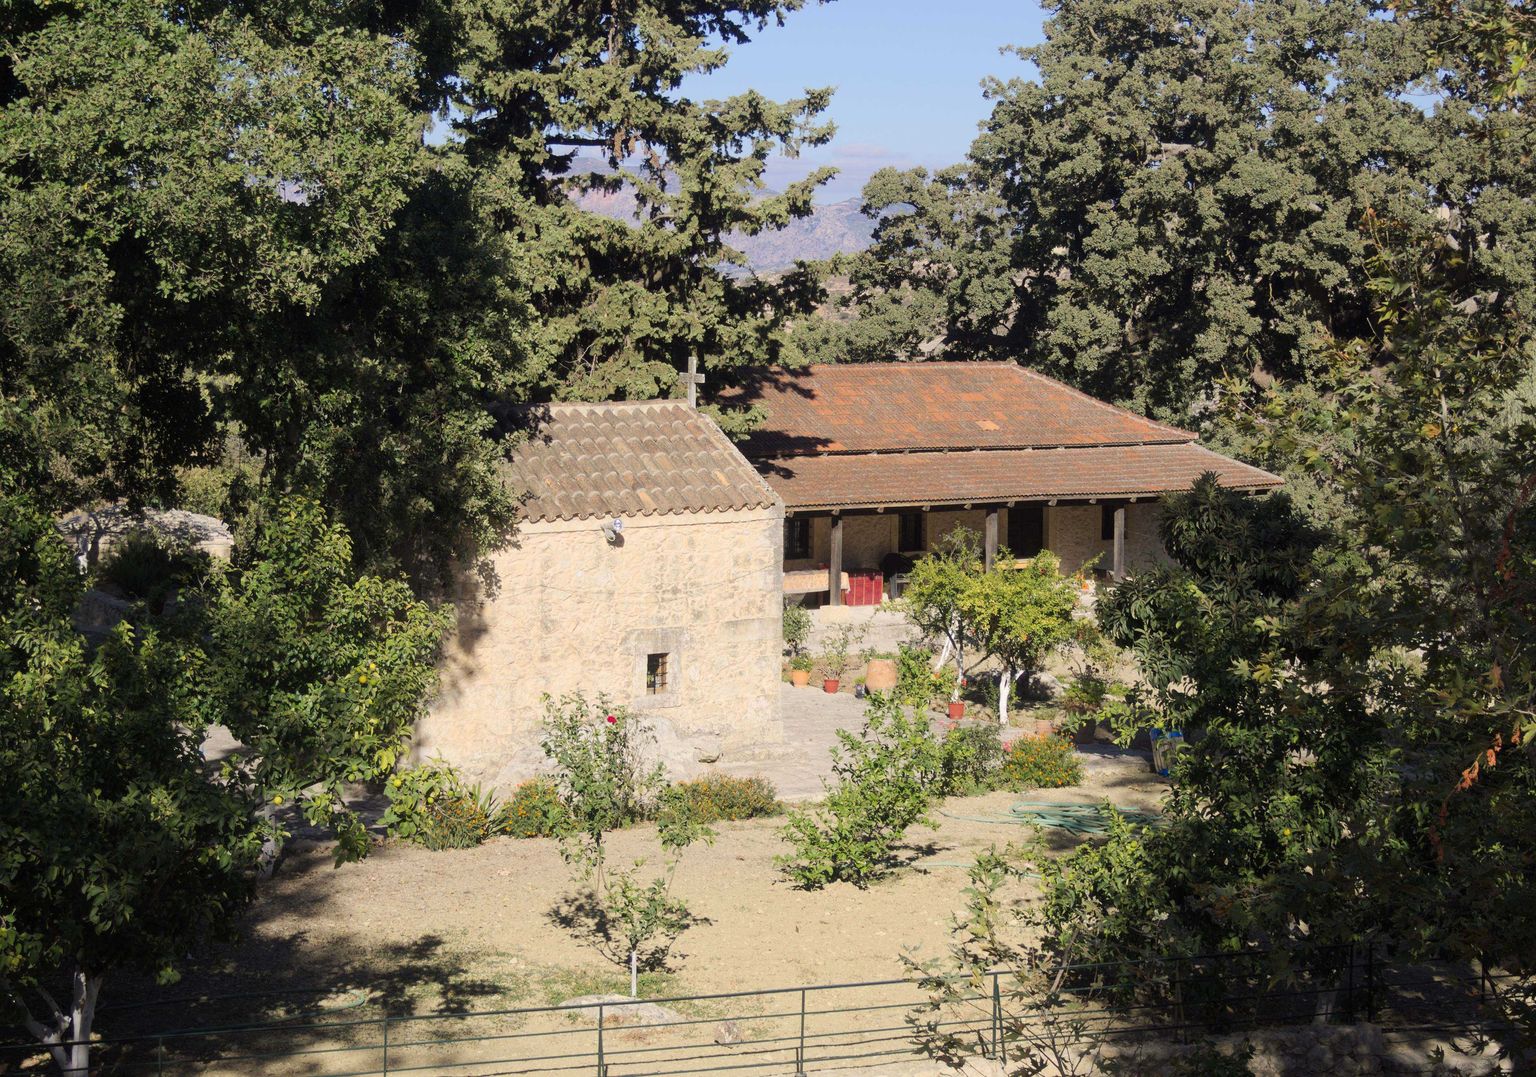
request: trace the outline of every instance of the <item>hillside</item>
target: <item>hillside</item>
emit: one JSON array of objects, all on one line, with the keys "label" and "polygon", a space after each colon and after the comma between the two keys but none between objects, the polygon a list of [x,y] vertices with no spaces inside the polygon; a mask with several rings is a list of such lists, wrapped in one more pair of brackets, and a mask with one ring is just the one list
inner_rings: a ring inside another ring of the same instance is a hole
[{"label": "hillside", "polygon": [[[854,253],[870,246],[874,221],[860,213],[860,199],[852,198],[840,202],[817,206],[812,216],[794,221],[782,230],[751,236],[735,236],[731,244],[745,254],[752,269],[759,273],[770,273],[789,268],[798,260],[817,261],[839,253]],[[584,209],[620,220],[634,220],[635,202],[632,192],[626,189],[615,193],[589,192],[576,200]]]}]

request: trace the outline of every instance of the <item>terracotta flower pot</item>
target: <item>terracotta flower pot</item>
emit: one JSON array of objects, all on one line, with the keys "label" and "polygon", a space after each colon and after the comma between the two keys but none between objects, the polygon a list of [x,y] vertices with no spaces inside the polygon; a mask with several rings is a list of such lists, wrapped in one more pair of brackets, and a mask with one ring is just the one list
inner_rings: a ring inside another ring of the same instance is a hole
[{"label": "terracotta flower pot", "polygon": [[804,687],[809,683],[810,675],[810,670],[794,669],[789,672],[789,679],[791,684],[796,687]]},{"label": "terracotta flower pot", "polygon": [[837,678],[825,678],[823,682],[823,689],[826,694],[834,694],[839,690],[840,680]]},{"label": "terracotta flower pot", "polygon": [[964,716],[966,703],[962,700],[960,701],[952,701],[948,703],[948,716],[951,721],[960,721]]},{"label": "terracotta flower pot", "polygon": [[898,678],[896,661],[888,659],[871,659],[867,664],[865,674],[865,685],[868,690],[885,693],[896,689]]},{"label": "terracotta flower pot", "polygon": [[1053,720],[1047,719],[1037,719],[1035,723],[1035,734],[1039,737],[1049,737],[1054,735],[1055,731],[1055,724]]}]

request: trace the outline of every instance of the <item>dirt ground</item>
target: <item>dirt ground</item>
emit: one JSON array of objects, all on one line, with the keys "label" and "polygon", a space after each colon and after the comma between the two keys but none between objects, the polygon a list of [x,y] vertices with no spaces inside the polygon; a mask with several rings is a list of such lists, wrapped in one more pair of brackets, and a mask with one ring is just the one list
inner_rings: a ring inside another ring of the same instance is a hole
[{"label": "dirt ground", "polygon": [[[244,941],[192,967],[174,987],[110,984],[103,998],[101,1030],[111,1036],[310,1014],[328,1019],[470,1011],[555,1004],[576,995],[628,991],[626,971],[600,953],[569,900],[576,886],[553,840],[506,838],[470,850],[434,852],[398,842],[382,843],[367,860],[335,869],[324,845],[295,851],[267,885],[247,920]],[[1156,808],[1166,787],[1139,753],[1084,751],[1085,783],[1070,789],[949,799],[936,812],[937,830],[914,826],[900,852],[904,865],[865,890],[841,883],[815,893],[796,889],[779,874],[773,859],[785,851],[777,818],[719,824],[714,844],[687,850],[674,885],[698,920],[677,941],[664,968],[642,976],[642,996],[656,997],[895,978],[904,975],[902,954],[934,958],[944,947],[969,865],[981,850],[1022,836],[1018,825],[955,818],[997,816],[1021,798],[1090,803],[1106,798],[1124,807]],[[610,864],[658,856],[654,828],[643,826],[611,835]],[[1066,850],[1076,843],[1058,832],[1052,844]]]}]

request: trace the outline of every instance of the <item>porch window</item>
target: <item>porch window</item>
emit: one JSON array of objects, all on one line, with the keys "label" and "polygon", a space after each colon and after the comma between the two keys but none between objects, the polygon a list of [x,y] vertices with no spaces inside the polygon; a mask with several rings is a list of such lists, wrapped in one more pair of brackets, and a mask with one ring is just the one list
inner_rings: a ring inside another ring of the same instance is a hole
[{"label": "porch window", "polygon": [[811,521],[809,517],[792,516],[785,519],[784,555],[786,559],[808,559],[812,556],[811,549]]},{"label": "porch window", "polygon": [[669,690],[670,680],[670,655],[666,653],[652,653],[647,656],[646,675],[646,694],[651,695],[665,694]]},{"label": "porch window", "polygon": [[1010,552],[1017,558],[1029,558],[1038,555],[1044,547],[1044,505],[1037,503],[1018,503],[1008,509],[1007,545]]},{"label": "porch window", "polygon": [[899,537],[898,548],[900,552],[920,552],[925,551],[924,514],[919,511],[899,514]]}]

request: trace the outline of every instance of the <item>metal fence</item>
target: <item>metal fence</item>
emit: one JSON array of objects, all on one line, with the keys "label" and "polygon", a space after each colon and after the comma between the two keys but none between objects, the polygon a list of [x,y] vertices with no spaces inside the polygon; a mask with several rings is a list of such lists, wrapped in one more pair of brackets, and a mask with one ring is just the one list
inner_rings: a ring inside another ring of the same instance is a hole
[{"label": "metal fence", "polygon": [[[1050,1006],[1027,979],[1003,970],[967,979],[904,979],[806,986],[644,1000],[637,1004],[600,1003],[332,1020],[299,1019],[111,1038],[98,1042],[93,1069],[109,1075],[270,1075],[276,1077],[377,1077],[425,1073],[450,1075],[595,1074],[599,1077],[655,1077],[713,1072],[792,1074],[857,1070],[923,1057],[917,1040],[1003,1062],[1033,1047],[1140,1037],[1179,1040],[1297,1022],[1375,1020],[1389,1027],[1461,1029],[1487,1024],[1490,1004],[1514,982],[1512,977],[1463,968],[1395,965],[1375,946],[1286,953],[1260,952],[1076,965],[1053,969]],[[35,1045],[0,1044],[0,1073],[39,1053]]]}]

